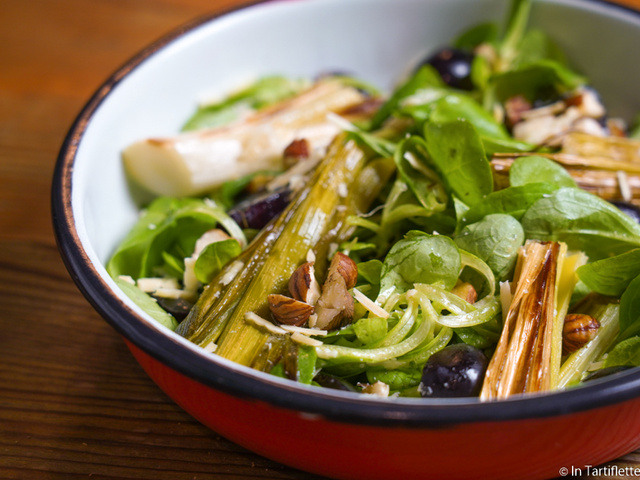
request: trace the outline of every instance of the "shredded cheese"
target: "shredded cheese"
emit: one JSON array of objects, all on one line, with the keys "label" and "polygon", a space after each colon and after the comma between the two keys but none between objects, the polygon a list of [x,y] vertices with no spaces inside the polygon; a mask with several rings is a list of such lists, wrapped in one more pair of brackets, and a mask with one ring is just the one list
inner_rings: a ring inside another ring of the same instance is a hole
[{"label": "shredded cheese", "polygon": [[136,285],[136,283],[134,279],[131,276],[127,275],[120,275],[118,278],[121,280],[126,282],[132,285]]},{"label": "shredded cheese", "polygon": [[279,335],[286,335],[287,333],[285,330],[277,326],[261,317],[253,312],[247,312],[245,315],[245,320],[257,326],[265,329],[274,334]]},{"label": "shredded cheese", "polygon": [[137,286],[143,291],[148,293],[156,291],[163,288],[172,289],[178,289],[179,287],[177,280],[172,278],[148,277],[139,278],[137,282]]},{"label": "shredded cheese", "polygon": [[510,282],[506,281],[504,282],[500,282],[500,298],[502,310],[502,314],[505,319],[510,307],[512,299],[512,295]]},{"label": "shredded cheese", "polygon": [[160,288],[155,290],[154,294],[156,297],[169,298],[175,298],[173,299],[181,298],[187,300],[195,300],[197,297],[197,292],[193,291],[188,291],[180,289],[175,288]]},{"label": "shredded cheese", "polygon": [[308,336],[324,336],[328,334],[327,330],[320,329],[299,327],[292,325],[281,325],[281,328],[291,333],[297,333]]},{"label": "shredded cheese", "polygon": [[311,338],[298,332],[294,332],[291,336],[291,339],[296,342],[302,344],[315,347],[322,346],[323,344],[321,341]]},{"label": "shredded cheese", "polygon": [[184,259],[184,264],[185,268],[183,276],[183,282],[184,290],[191,291],[197,291],[199,287],[200,283],[197,278],[195,270],[196,257],[188,257]]},{"label": "shredded cheese", "polygon": [[309,249],[306,257],[307,262],[315,262],[316,258],[316,256],[313,250],[311,249]]},{"label": "shredded cheese", "polygon": [[235,260],[231,265],[228,272],[220,279],[220,283],[225,286],[228,285],[243,268],[245,264],[239,260]]},{"label": "shredded cheese", "polygon": [[344,118],[333,112],[328,112],[325,117],[328,121],[336,126],[342,130],[354,132],[358,131],[358,129],[355,125]]},{"label": "shredded cheese", "polygon": [[625,202],[630,202],[632,199],[632,194],[631,189],[626,172],[619,169],[616,173],[618,181],[620,192]]},{"label": "shredded cheese", "polygon": [[379,396],[380,397],[389,397],[390,389],[389,385],[380,381],[374,383],[369,385],[361,385],[363,388],[362,393]]},{"label": "shredded cheese", "polygon": [[384,319],[389,318],[389,313],[370,299],[356,288],[353,288],[353,294],[356,300],[366,308],[370,312],[376,316]]}]

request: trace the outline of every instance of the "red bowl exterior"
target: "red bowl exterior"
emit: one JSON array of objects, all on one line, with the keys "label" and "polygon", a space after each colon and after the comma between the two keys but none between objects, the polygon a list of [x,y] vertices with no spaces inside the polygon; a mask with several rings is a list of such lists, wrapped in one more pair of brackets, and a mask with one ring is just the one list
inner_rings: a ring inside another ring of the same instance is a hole
[{"label": "red bowl exterior", "polygon": [[268,458],[296,468],[333,478],[349,480],[428,479],[468,479],[519,480],[552,478],[579,469],[585,474],[589,469],[640,447],[640,398],[577,413],[532,419],[479,422],[432,428],[390,427],[343,423],[271,405],[265,402],[237,397],[205,385],[170,368],[127,341],[129,349],[155,383],[180,406],[203,424],[232,441]]}]

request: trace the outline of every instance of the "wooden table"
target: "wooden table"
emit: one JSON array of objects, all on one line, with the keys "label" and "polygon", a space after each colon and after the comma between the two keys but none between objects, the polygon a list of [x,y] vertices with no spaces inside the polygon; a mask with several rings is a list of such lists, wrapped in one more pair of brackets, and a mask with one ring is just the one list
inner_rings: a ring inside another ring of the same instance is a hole
[{"label": "wooden table", "polygon": [[[309,479],[314,477],[257,456],[209,431],[181,410],[153,384],[128,352],[122,340],[93,310],[73,284],[57,252],[51,227],[49,200],[51,178],[57,152],[74,117],[101,82],[132,55],[163,34],[199,16],[232,7],[239,0],[0,0],[0,478],[33,480],[86,478],[101,479]],[[624,0],[625,4],[640,7],[640,0]],[[637,455],[629,455],[621,463],[633,462]]]}]

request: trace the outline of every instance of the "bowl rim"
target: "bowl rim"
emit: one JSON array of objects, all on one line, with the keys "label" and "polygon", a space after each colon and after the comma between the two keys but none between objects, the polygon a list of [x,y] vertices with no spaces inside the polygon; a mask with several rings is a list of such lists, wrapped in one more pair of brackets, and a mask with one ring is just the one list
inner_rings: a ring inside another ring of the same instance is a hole
[{"label": "bowl rim", "polygon": [[[257,400],[274,406],[315,415],[343,423],[412,428],[452,426],[465,423],[494,421],[499,422],[553,417],[610,406],[640,397],[640,369],[635,369],[573,389],[538,395],[526,395],[495,402],[481,402],[475,399],[385,399],[333,391],[298,384],[246,368],[231,368],[223,362],[186,347],[167,330],[166,334],[150,325],[114,293],[91,262],[75,228],[72,202],[72,175],[78,149],[91,118],[118,83],[152,55],[194,29],[233,12],[238,12],[263,3],[286,4],[281,1],[266,2],[252,0],[216,13],[202,16],[171,31],[136,54],[102,83],[81,110],[72,124],[60,148],[53,175],[51,190],[51,210],[55,239],[63,261],[75,284],[91,305],[121,336],[165,366],[214,389],[248,400]],[[640,17],[640,11],[604,0],[545,0],[551,3],[596,4]]]}]

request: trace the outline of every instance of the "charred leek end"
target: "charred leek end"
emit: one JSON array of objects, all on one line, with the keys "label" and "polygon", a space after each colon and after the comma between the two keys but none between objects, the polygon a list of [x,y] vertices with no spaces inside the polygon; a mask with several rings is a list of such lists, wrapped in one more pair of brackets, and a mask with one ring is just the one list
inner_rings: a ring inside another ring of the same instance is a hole
[{"label": "charred leek end", "polygon": [[238,363],[259,368],[261,364],[268,365],[259,358],[265,355],[265,346],[273,332],[246,321],[245,316],[249,311],[265,319],[270,318],[268,294],[286,293],[289,279],[298,266],[306,261],[309,250],[315,251],[317,270],[325,272],[330,246],[344,241],[352,234],[353,228],[346,220],[349,216],[363,213],[378,194],[383,182],[376,188],[363,189],[358,187],[360,173],[366,168],[367,158],[353,141],[346,141],[344,135],[338,135],[308,185],[302,189],[290,206],[271,227],[271,231],[245,260],[246,266],[225,289],[216,295],[203,295],[199,301],[188,330],[193,333],[187,338],[199,345],[206,345],[215,340],[218,346],[216,353]]},{"label": "charred leek end", "polygon": [[563,137],[562,150],[565,153],[585,157],[596,157],[608,158],[612,160],[631,163],[640,164],[640,141],[622,137],[611,136],[605,137],[597,136],[579,132],[573,132]]},{"label": "charred leek end", "polygon": [[259,267],[268,253],[270,247],[281,232],[287,216],[286,211],[274,222],[266,226],[236,260],[229,262],[213,280],[207,285],[196,303],[187,316],[179,325],[175,332],[182,336],[202,345],[206,345],[216,341],[222,331],[226,321],[243,292],[254,269]]},{"label": "charred leek end", "polygon": [[177,196],[197,195],[210,190],[229,180],[262,170],[277,170],[282,168],[284,148],[297,138],[306,138],[312,149],[324,150],[340,129],[328,118],[327,114],[344,110],[361,103],[366,97],[356,89],[334,79],[319,82],[301,94],[260,111],[242,122],[222,127],[181,134],[173,137],[145,139],[129,146],[122,152],[125,169],[132,179],[154,194]]},{"label": "charred leek end", "polygon": [[[536,155],[550,159],[563,166],[576,182],[579,187],[609,201],[624,201],[640,205],[640,141],[617,137],[600,137],[583,133],[574,132],[566,135],[563,140],[562,150],[557,153],[536,153]],[[496,153],[491,161],[496,188],[506,188],[509,184],[509,169],[516,158],[531,155],[530,153]]]},{"label": "charred leek end", "polygon": [[507,312],[504,316],[504,327],[495,352],[487,370],[481,394],[481,400],[503,399],[515,394],[549,391],[558,383],[562,346],[562,328],[567,306],[576,281],[575,272],[576,265],[581,262],[579,257],[571,257],[565,270],[566,245],[556,242],[546,242],[528,241],[521,249],[516,267],[513,297]]}]

